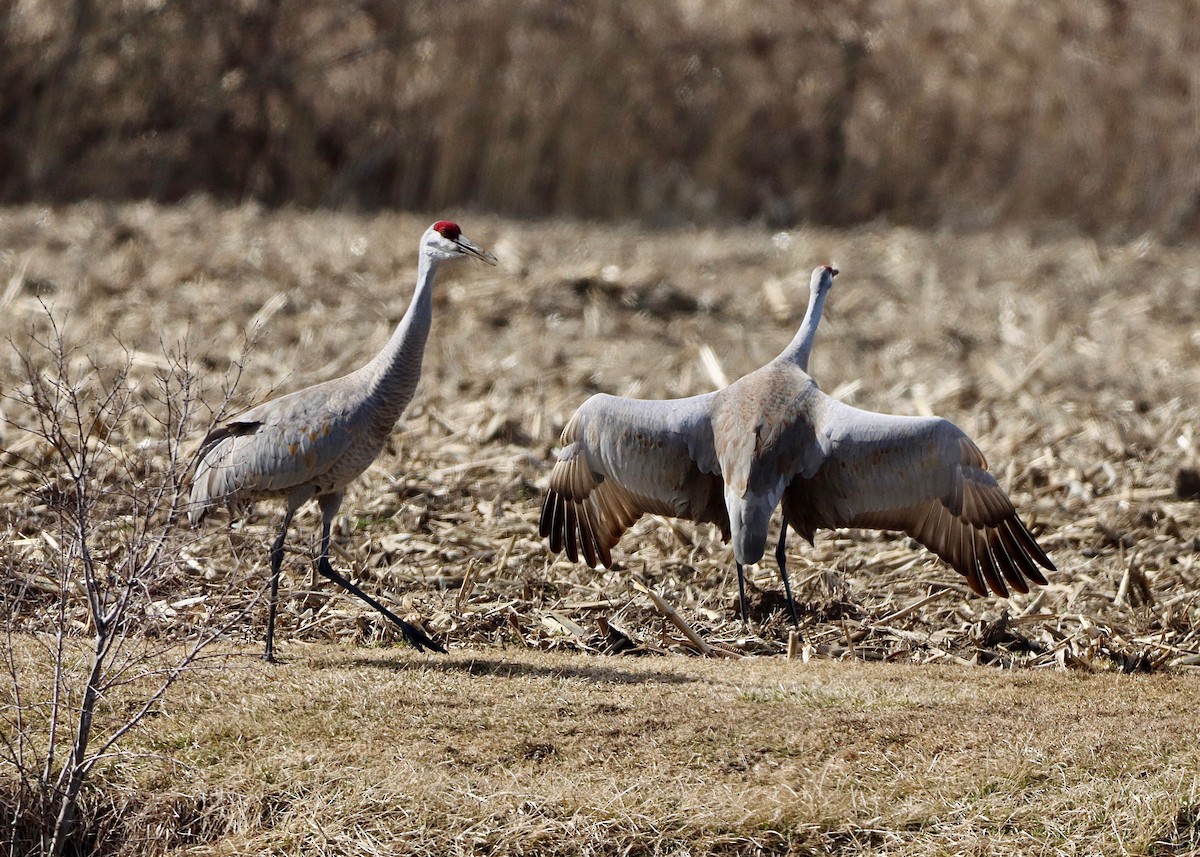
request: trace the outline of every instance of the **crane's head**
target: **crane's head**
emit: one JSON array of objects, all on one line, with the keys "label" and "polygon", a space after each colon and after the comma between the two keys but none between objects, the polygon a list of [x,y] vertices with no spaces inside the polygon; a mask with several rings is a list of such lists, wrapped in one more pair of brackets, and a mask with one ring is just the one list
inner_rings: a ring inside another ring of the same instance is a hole
[{"label": "crane's head", "polygon": [[451,221],[443,220],[435,223],[427,229],[421,240],[421,252],[437,260],[446,260],[469,256],[477,258],[490,265],[497,265],[497,259],[493,254],[477,246],[463,235],[459,226]]},{"label": "crane's head", "polygon": [[831,265],[821,265],[813,270],[810,283],[810,288],[812,292],[824,292],[831,288],[833,283],[833,279],[840,271]]}]

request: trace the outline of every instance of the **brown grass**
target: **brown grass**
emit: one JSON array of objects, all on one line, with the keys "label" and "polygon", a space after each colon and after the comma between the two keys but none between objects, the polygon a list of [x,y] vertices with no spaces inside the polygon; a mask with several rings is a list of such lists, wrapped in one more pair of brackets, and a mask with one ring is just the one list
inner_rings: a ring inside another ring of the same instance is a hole
[{"label": "brown grass", "polygon": [[[131,790],[119,820],[181,818],[233,850],[309,848],[344,854],[455,830],[461,851],[621,851],[605,843],[659,842],[641,852],[853,849],[986,852],[984,838],[1059,854],[1145,849],[1171,823],[1195,839],[1190,748],[1181,742],[1200,645],[1195,623],[1197,502],[1177,496],[1176,481],[1195,466],[1200,384],[1200,252],[1144,240],[1114,244],[1017,232],[952,236],[904,230],[633,229],[462,216],[465,233],[501,256],[500,269],[458,264],[441,273],[423,384],[388,450],[351,490],[338,523],[336,565],[443,636],[452,655],[424,660],[402,650],[312,649],[314,642],[392,642],[396,636],[366,607],[308,579],[317,514],[298,515],[285,573],[278,643],[291,662],[256,690],[241,676],[198,677],[171,717],[225,717],[227,744],[203,730],[157,751],[183,766],[165,782],[158,762],[105,776]],[[739,632],[729,552],[708,528],[647,517],[622,541],[615,570],[595,572],[550,556],[535,534],[541,486],[561,425],[591,391],[673,397],[713,388],[702,345],[730,378],[763,364],[787,342],[799,320],[809,268],[830,258],[842,267],[811,364],[822,387],[866,408],[949,416],[975,438],[1060,568],[1045,589],[1009,600],[972,598],[955,573],[906,541],[858,532],[821,533],[815,549],[794,543],[790,556],[813,663],[707,663],[519,657],[503,647],[604,652],[629,635],[639,652],[692,651],[631,584],[637,577],[663,595],[707,641],[747,654],[782,654],[788,638],[772,562],[749,570],[757,589],[753,636]],[[356,367],[382,343],[410,299],[416,240],[430,216],[273,213],[193,201],[182,207],[87,205],[0,212],[0,278],[7,329],[18,342],[49,300],[72,340],[103,363],[135,353],[134,377],[149,380],[167,344],[186,339],[208,372],[206,398],[214,404],[255,318],[261,323],[236,400],[243,405]],[[157,633],[186,634],[191,615],[233,582],[247,604],[261,593],[279,508],[269,504],[235,531],[216,521],[185,537],[182,553],[195,572],[164,594]],[[35,454],[26,435],[4,423],[3,563],[14,581],[54,556],[43,540],[53,514],[39,493],[45,473],[16,463]],[[1073,668],[1079,674],[958,670],[962,663]],[[142,425],[124,426],[119,447],[155,461]],[[238,626],[242,652],[259,653],[262,610]],[[272,735],[324,723],[325,741]],[[376,718],[396,731],[344,744]],[[612,712],[593,696],[608,682],[621,689]],[[1120,680],[1103,672],[1166,670],[1151,680]],[[589,701],[552,703],[562,680]],[[4,390],[19,382],[11,353],[0,370]],[[223,763],[209,778],[199,761],[208,746]],[[147,806],[146,783],[162,785],[164,807]],[[35,631],[50,618],[33,608],[21,621]],[[588,710],[619,725],[582,726]],[[314,806],[336,835],[308,823]],[[854,665],[864,659],[893,661],[877,671]],[[4,397],[4,418],[23,418]],[[331,712],[360,712],[340,725]]]},{"label": "brown grass", "polygon": [[672,659],[598,659],[514,649],[486,649],[433,658],[406,651],[296,644],[286,664],[268,668],[249,654],[216,673],[196,673],[176,692],[151,724],[124,747],[129,757],[109,774],[109,826],[97,844],[106,854],[240,854],[831,854],[1176,854],[1200,846],[1194,675],[1141,677],[971,670],[963,667]]},{"label": "brown grass", "polygon": [[773,224],[889,222],[965,228],[1053,220],[1098,234],[1200,236],[1200,143],[1195,131],[1200,102],[1200,11],[1188,0],[1095,3],[974,0],[956,4],[878,0],[823,2],[689,2],[630,4],[609,0],[477,0],[473,2],[319,3],[219,0],[204,3],[23,0],[0,20],[0,202],[149,198],[172,203],[200,190],[233,200],[430,210],[467,205],[515,216],[638,217],[655,223],[757,218]]}]

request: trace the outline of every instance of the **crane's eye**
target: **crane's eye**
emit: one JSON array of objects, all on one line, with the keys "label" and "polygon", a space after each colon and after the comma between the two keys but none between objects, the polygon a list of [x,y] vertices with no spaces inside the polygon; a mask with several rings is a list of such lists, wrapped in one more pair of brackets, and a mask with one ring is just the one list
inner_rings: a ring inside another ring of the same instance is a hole
[{"label": "crane's eye", "polygon": [[453,241],[457,240],[461,236],[461,231],[459,227],[456,223],[449,221],[439,221],[433,225],[434,230],[447,239]]}]

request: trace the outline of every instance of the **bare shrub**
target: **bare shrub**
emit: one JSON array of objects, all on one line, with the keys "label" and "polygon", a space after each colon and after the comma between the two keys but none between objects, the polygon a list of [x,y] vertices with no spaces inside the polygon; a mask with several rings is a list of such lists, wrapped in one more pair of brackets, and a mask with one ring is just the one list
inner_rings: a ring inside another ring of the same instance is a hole
[{"label": "bare shrub", "polygon": [[[52,313],[46,309],[46,330],[33,332],[16,348],[25,383],[5,395],[5,423],[18,439],[5,453],[5,464],[24,487],[26,506],[8,510],[4,558],[9,569],[0,588],[0,633],[6,638],[0,665],[0,767],[16,780],[6,812],[11,853],[61,854],[77,836],[85,784],[97,766],[120,756],[122,737],[153,713],[170,687],[201,660],[203,651],[234,618],[219,595],[177,598],[178,579],[186,570],[185,536],[177,527],[189,461],[183,446],[198,404],[188,356],[168,354],[147,378],[135,373],[135,356],[126,351],[124,362],[100,364],[69,345]],[[37,657],[22,656],[31,646],[14,646],[16,636],[32,640]],[[108,696],[120,687],[125,703],[115,707]]]}]

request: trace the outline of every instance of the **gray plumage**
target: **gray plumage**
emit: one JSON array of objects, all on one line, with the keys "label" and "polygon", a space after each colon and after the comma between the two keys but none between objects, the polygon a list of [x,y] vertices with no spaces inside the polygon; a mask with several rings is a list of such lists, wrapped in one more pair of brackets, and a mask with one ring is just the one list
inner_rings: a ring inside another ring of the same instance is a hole
[{"label": "gray plumage", "polygon": [[420,377],[423,354],[432,319],[432,286],[439,262],[471,255],[493,265],[496,258],[465,238],[456,224],[441,220],[430,227],[421,238],[417,282],[410,305],[387,344],[371,361],[352,373],[265,402],[213,431],[202,442],[190,492],[189,519],[197,526],[209,510],[220,503],[236,510],[262,497],[283,496],[287,503],[282,528],[272,550],[272,578],[265,659],[273,660],[273,635],[279,573],[286,531],[296,510],[309,499],[317,499],[322,512],[322,541],[317,570],[366,601],[398,625],[414,646],[442,651],[442,647],[418,629],[400,619],[333,570],[328,559],[331,526],[347,487],[377,458],[394,425],[412,397]]},{"label": "gray plumage", "polygon": [[813,270],[808,311],[790,346],[768,364],[716,392],[675,400],[639,400],[599,394],[588,399],[566,425],[541,515],[540,530],[553,551],[565,550],[570,559],[611,566],[611,549],[642,513],[660,514],[716,524],[733,548],[745,621],[743,566],[763,557],[771,514],[782,505],[783,529],[776,555],[796,622],[784,561],[786,529],[789,525],[811,542],[818,528],[858,527],[905,531],[963,574],[974,592],[1027,592],[1030,583],[1046,584],[1041,570],[1055,567],[1025,527],[976,445],[957,427],[945,419],[885,415],[850,407],[822,393],[805,370],[823,305],[837,271],[827,265]]}]

